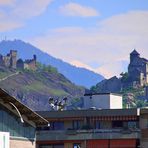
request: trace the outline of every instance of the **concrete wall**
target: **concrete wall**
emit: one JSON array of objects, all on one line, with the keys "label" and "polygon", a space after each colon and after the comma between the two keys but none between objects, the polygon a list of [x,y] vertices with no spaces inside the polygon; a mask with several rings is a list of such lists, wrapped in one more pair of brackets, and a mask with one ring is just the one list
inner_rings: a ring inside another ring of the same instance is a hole
[{"label": "concrete wall", "polygon": [[10,148],[36,148],[36,146],[35,141],[24,140],[10,139]]},{"label": "concrete wall", "polygon": [[140,118],[140,122],[139,120],[140,124],[141,133],[140,142],[141,148],[147,148],[148,144],[148,116],[146,115],[141,115]]},{"label": "concrete wall", "polygon": [[141,140],[141,146],[140,144],[141,148],[147,148],[148,146],[148,142],[144,141]]},{"label": "concrete wall", "polygon": [[123,107],[122,102],[122,96],[120,96],[112,95],[111,93],[110,98],[110,109],[122,109],[122,105]]},{"label": "concrete wall", "polygon": [[122,96],[110,94],[98,94],[100,95],[85,96],[84,97],[84,108],[86,109],[90,109],[88,108],[94,107],[104,109],[121,109],[122,107]]},{"label": "concrete wall", "polygon": [[83,97],[84,101],[84,108],[87,109],[91,107],[93,107],[93,101],[92,96],[85,96]]},{"label": "concrete wall", "polygon": [[88,109],[92,107],[94,107],[104,109],[108,109],[110,104],[108,103],[110,103],[109,100],[109,95],[93,95],[91,96],[84,96],[84,108]]}]

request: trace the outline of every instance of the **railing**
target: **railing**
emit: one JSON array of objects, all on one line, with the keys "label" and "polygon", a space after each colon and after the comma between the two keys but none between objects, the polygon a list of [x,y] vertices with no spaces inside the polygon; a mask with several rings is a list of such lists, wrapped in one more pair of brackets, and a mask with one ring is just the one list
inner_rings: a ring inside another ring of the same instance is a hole
[{"label": "railing", "polygon": [[107,129],[92,129],[88,130],[69,130],[61,131],[63,130],[55,131],[38,131],[37,134],[37,140],[79,140],[96,139],[138,139],[140,134],[138,133],[140,133],[139,129]]}]

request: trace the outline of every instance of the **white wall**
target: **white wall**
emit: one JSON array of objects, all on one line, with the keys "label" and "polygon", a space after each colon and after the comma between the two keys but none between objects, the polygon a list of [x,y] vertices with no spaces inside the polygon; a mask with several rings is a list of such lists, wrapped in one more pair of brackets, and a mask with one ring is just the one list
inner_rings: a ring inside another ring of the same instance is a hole
[{"label": "white wall", "polygon": [[94,107],[104,109],[121,109],[122,107],[122,96],[118,95],[108,94],[95,94],[97,95],[88,96],[84,96],[84,108],[86,109],[90,109],[88,108]]},{"label": "white wall", "polygon": [[0,148],[10,148],[10,139],[9,141],[10,137],[10,136],[8,132],[0,132]]},{"label": "white wall", "polygon": [[110,109],[122,109],[122,96],[114,95],[111,94],[110,97]]},{"label": "white wall", "polygon": [[98,108],[105,109],[109,109],[110,107],[109,95],[94,95],[93,98],[93,102],[95,107]]}]

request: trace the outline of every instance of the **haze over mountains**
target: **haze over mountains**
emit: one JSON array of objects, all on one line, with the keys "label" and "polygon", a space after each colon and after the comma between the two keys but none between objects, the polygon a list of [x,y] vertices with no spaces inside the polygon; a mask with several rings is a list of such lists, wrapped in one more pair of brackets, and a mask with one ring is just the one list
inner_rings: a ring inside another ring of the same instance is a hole
[{"label": "haze over mountains", "polygon": [[60,73],[61,73],[69,79],[69,80],[78,85],[84,86],[88,88],[104,79],[105,78],[101,75],[93,72],[84,68],[79,68],[69,64],[48,54],[28,43],[26,43],[20,40],[8,41],[10,40],[4,40],[0,42],[0,53],[4,55],[8,53],[11,49],[19,51],[18,52],[18,58],[26,59],[30,58],[31,59],[34,53],[35,54],[37,55],[37,61],[41,62],[43,64],[49,65],[49,64],[57,68]]}]

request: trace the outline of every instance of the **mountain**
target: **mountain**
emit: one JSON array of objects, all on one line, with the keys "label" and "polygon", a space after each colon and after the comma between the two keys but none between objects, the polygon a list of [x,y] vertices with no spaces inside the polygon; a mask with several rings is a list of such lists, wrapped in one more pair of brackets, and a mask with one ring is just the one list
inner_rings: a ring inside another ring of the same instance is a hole
[{"label": "mountain", "polygon": [[97,93],[106,93],[110,92],[115,93],[119,93],[121,91],[121,87],[123,86],[121,82],[121,79],[120,79],[115,76],[113,77],[112,78],[103,80],[95,85],[96,86],[92,86],[90,90],[92,91],[90,92]]},{"label": "mountain", "polygon": [[78,85],[84,86],[88,88],[91,86],[96,84],[96,82],[99,82],[105,78],[101,75],[93,72],[84,68],[79,68],[69,64],[46,53],[39,49],[28,43],[26,43],[20,40],[8,41],[10,40],[4,40],[0,42],[0,53],[4,55],[8,53],[10,50],[11,49],[17,50],[18,52],[18,57],[20,57],[24,60],[25,59],[31,59],[34,53],[35,54],[37,55],[37,61],[42,62],[40,63],[44,64],[48,65],[49,64],[58,69],[58,71],[68,78],[69,80]]},{"label": "mountain", "polygon": [[49,97],[54,97],[52,98],[61,100],[65,97],[67,97],[70,104],[72,98],[78,98],[84,94],[85,90],[83,87],[77,86],[70,81],[62,75],[63,74],[58,73],[56,69],[50,66],[40,66],[37,71],[25,70],[19,72],[13,69],[9,69],[5,67],[0,66],[0,87],[4,89],[10,94],[20,100],[20,101],[34,110],[49,110],[49,105],[48,103]]}]

